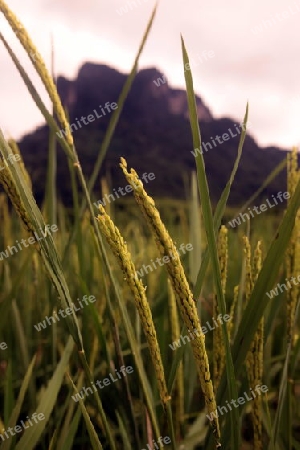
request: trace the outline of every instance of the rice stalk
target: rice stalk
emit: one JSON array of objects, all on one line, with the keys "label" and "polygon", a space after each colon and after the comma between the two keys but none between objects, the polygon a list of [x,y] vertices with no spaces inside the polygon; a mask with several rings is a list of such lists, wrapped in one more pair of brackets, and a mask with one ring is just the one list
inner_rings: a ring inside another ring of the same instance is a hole
[{"label": "rice stalk", "polygon": [[52,78],[47,69],[43,59],[31,39],[27,31],[20,21],[3,0],[0,0],[0,10],[3,14],[25,50],[30,58],[32,63],[44,84],[44,85],[53,104],[54,110],[62,127],[66,132],[66,139],[71,148],[73,145],[73,139],[68,122],[54,83]]},{"label": "rice stalk", "polygon": [[[173,289],[175,293],[181,314],[188,330],[197,333],[191,343],[196,363],[200,383],[208,413],[211,413],[216,410],[216,405],[212,382],[211,378],[208,358],[205,346],[205,338],[204,334],[200,332],[201,327],[194,298],[185,275],[181,262],[175,246],[164,225],[161,220],[159,212],[156,208],[154,200],[146,194],[142,183],[134,169],[129,172],[127,170],[127,163],[124,158],[121,158],[120,166],[128,182],[133,189],[135,198],[139,206],[146,218],[148,224],[154,235],[160,254],[163,259],[166,255],[170,260],[166,265],[172,285]],[[218,419],[216,417],[210,422],[217,442],[217,446],[220,446],[220,432]]]},{"label": "rice stalk", "polygon": [[102,205],[98,205],[100,213],[97,217],[102,233],[104,234],[110,247],[117,258],[124,274],[124,278],[129,286],[134,298],[135,304],[139,314],[142,325],[148,344],[157,379],[160,398],[165,410],[167,409],[167,404],[171,398],[168,393],[165,378],[163,365],[151,311],[145,292],[146,289],[141,280],[138,279],[134,265],[126,243],[120,233],[120,232],[107,213]]},{"label": "rice stalk", "polygon": [[[250,388],[254,390],[256,385],[262,385],[263,369],[263,357],[264,335],[264,319],[262,318],[255,334],[246,358],[246,366],[249,383]],[[253,287],[258,277],[262,264],[261,242],[259,240],[254,253],[252,266],[251,263],[251,247],[248,238],[244,236],[244,241],[246,257],[246,302],[249,301]],[[252,403],[252,407],[251,411],[253,423],[254,437],[254,450],[263,450],[262,421],[262,395],[256,395]]]},{"label": "rice stalk", "polygon": [[[213,333],[213,356],[214,354],[213,373],[214,387],[217,392],[218,387],[225,364],[225,347],[223,338],[222,327],[217,327]],[[221,278],[221,284],[224,297],[225,298],[227,278],[228,252],[228,232],[227,228],[223,225],[220,229],[218,239],[218,250],[220,266]],[[217,296],[214,294],[213,309],[213,317],[217,317],[220,313],[217,300]]]}]

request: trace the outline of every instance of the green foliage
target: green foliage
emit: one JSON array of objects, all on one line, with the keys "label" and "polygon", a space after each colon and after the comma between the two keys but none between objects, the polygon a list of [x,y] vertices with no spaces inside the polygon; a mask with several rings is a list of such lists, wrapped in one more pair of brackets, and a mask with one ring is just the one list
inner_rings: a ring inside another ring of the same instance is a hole
[{"label": "green foliage", "polygon": [[[118,100],[119,108],[112,117],[102,143],[90,180],[84,176],[74,144],[61,140],[56,141],[67,157],[72,196],[72,209],[67,209],[56,199],[56,148],[54,137],[59,125],[55,108],[52,114],[47,110],[25,71],[5,40],[1,38],[37,105],[43,114],[52,133],[49,145],[46,195],[39,209],[21,166],[10,161],[0,175],[6,194],[0,193],[1,251],[45,229],[46,224],[57,222],[58,232],[0,260],[0,336],[7,349],[0,349],[0,397],[3,405],[0,411],[0,449],[130,449],[141,449],[163,437],[171,436],[171,443],[164,448],[211,449],[216,446],[206,415],[203,393],[200,388],[190,344],[179,341],[187,332],[177,314],[170,316],[169,304],[173,297],[168,284],[166,267],[160,266],[143,277],[147,297],[151,310],[171,400],[165,411],[160,403],[154,367],[139,316],[126,279],[100,233],[91,196],[137,70],[138,61],[145,44],[155,16],[155,9],[148,24],[130,74]],[[263,397],[261,420],[263,427],[263,441],[260,448],[281,450],[297,448],[300,429],[299,395],[300,373],[299,361],[300,343],[297,321],[299,302],[292,318],[295,323],[291,341],[286,342],[287,326],[286,293],[271,299],[265,294],[286,277],[286,251],[294,235],[300,204],[300,181],[295,182],[295,191],[284,214],[275,217],[268,212],[235,229],[229,229],[227,290],[224,296],[216,239],[221,224],[239,211],[225,209],[241,158],[245,136],[242,132],[233,166],[217,198],[213,199],[210,194],[204,160],[200,154],[196,159],[199,202],[194,175],[187,200],[157,199],[157,206],[173,240],[177,245],[191,243],[198,254],[182,256],[182,263],[192,287],[201,323],[212,322],[213,295],[216,291],[218,308],[223,316],[229,312],[234,299],[234,286],[239,286],[236,313],[231,319],[233,323],[232,342],[226,324],[222,324],[225,367],[216,396],[218,406],[222,406],[249,390],[244,361],[261,320],[265,317],[263,382],[269,391]],[[159,254],[136,206],[129,197],[109,206],[110,214],[126,241],[134,267],[138,269],[152,263]],[[250,401],[219,417],[222,449],[236,449],[252,440],[249,416],[252,407]],[[248,235],[254,246],[261,239],[264,252],[263,264],[245,307],[245,293],[247,281],[242,243],[242,235]],[[192,75],[189,71],[185,73],[193,146],[200,147],[201,139],[193,89]],[[213,330],[205,335],[205,346],[210,366],[214,365]],[[10,147],[0,132],[1,161],[9,159]],[[30,425],[30,418],[34,413],[44,415],[43,419]],[[182,39],[183,61],[188,64],[188,55]],[[111,192],[114,187],[108,178],[105,189]],[[267,178],[270,183],[284,163]],[[170,350],[175,340],[181,343],[177,350]],[[294,259],[297,264],[300,254],[295,250]],[[6,5],[0,0],[1,12],[5,11]],[[59,312],[70,310],[64,319]],[[18,424],[25,424],[20,431],[16,431]],[[8,429],[15,429],[15,433],[10,435]],[[249,115],[247,106],[244,123]],[[96,300],[84,302],[84,297]],[[174,167],[171,160],[167,168]]]}]

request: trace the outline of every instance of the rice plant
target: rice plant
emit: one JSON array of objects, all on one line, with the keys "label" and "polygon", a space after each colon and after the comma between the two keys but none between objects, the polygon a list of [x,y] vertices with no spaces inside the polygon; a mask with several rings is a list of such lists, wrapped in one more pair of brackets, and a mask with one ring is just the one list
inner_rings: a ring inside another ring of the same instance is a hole
[{"label": "rice plant", "polygon": [[[0,37],[32,97],[48,123],[50,136],[45,202],[39,207],[34,197],[32,183],[16,142],[6,140],[0,130],[1,185],[0,204],[1,229],[0,276],[1,283],[0,324],[1,376],[0,449],[159,449],[246,449],[291,450],[300,448],[299,291],[295,281],[299,276],[299,225],[300,183],[296,149],[289,154],[287,164],[287,188],[292,196],[272,238],[265,230],[275,226],[272,216],[265,213],[266,226],[254,220],[238,229],[227,229],[223,222],[227,202],[242,153],[248,117],[247,105],[235,163],[230,178],[216,206],[212,204],[206,177],[204,156],[199,153],[195,158],[197,174],[192,177],[191,194],[187,201],[176,203],[180,221],[166,228],[159,200],[150,197],[137,173],[123,157],[120,161],[120,170],[131,187],[135,205],[127,203],[125,211],[101,206],[97,209],[93,206],[93,189],[136,72],[139,59],[154,21],[156,9],[152,13],[130,73],[118,100],[118,109],[113,113],[91,177],[87,179],[82,170],[71,131],[62,140],[55,137],[60,128],[70,130],[69,122],[50,73],[25,28],[4,1],[0,0],[0,9],[21,43],[41,79],[52,102],[53,111],[48,111],[35,87],[4,36]],[[73,190],[73,209],[71,213],[56,198],[55,174],[57,145],[61,146],[68,160]],[[202,148],[191,70],[184,70],[193,148]],[[183,38],[181,44],[184,69],[190,63]],[[152,270],[142,276],[139,267],[147,264]],[[18,161],[10,160],[11,149],[19,156]],[[102,180],[104,190],[110,191],[109,180]],[[268,177],[268,182],[275,176],[277,169]]]}]

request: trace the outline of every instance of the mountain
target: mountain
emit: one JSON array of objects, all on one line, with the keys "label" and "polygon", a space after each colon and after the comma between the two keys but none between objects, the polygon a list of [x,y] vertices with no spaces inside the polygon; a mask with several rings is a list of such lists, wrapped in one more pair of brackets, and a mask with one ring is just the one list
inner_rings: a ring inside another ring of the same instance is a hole
[{"label": "mountain", "polygon": [[[140,174],[153,172],[156,180],[146,185],[151,196],[185,198],[191,171],[195,169],[195,159],[192,153],[193,146],[188,118],[188,108],[185,90],[171,88],[164,75],[155,68],[141,69],[137,74],[123,110],[100,175],[108,175],[114,189],[127,185],[118,164],[121,155],[127,159],[129,167],[134,167]],[[84,63],[74,81],[60,76],[57,81],[58,92],[69,114],[72,131],[84,174],[90,176],[110,119],[113,105],[117,100],[128,75],[105,65]],[[196,101],[201,131],[205,162],[211,195],[214,202],[218,200],[231,172],[237,152],[240,128],[238,122],[228,118],[214,119],[209,109],[197,95]],[[270,173],[286,155],[285,151],[275,147],[260,148],[251,135],[247,134],[244,145],[243,154],[230,197],[229,205],[241,205],[258,189]],[[43,199],[48,153],[49,131],[46,125],[23,137],[19,144],[27,167],[32,177],[35,194],[39,202]],[[68,205],[71,201],[70,179],[66,158],[58,145],[57,185],[60,198]],[[285,172],[281,172],[261,195],[263,199],[286,189]],[[100,177],[94,192],[96,200],[101,198]]]}]

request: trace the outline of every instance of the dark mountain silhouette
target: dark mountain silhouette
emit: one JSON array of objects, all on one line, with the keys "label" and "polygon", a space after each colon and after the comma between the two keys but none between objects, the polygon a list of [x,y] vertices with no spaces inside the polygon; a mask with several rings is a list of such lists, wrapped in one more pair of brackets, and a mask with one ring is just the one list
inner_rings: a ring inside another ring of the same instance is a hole
[{"label": "dark mountain silhouette", "polygon": [[[150,194],[159,197],[187,198],[186,186],[192,170],[195,170],[195,159],[191,152],[193,147],[188,116],[188,109],[185,90],[171,89],[163,74],[154,68],[149,68],[138,72],[127,100],[100,175],[109,175],[113,188],[125,186],[125,181],[118,164],[120,156],[125,156],[130,167],[134,167],[140,174],[154,172],[156,179],[146,186]],[[126,79],[127,75],[105,65],[86,63],[80,69],[76,79],[69,80],[63,77],[58,78],[57,86],[64,105],[68,111],[71,123],[76,124],[82,116],[98,113],[106,102],[116,102]],[[214,202],[218,200],[231,172],[237,152],[239,137],[237,132],[238,122],[228,118],[214,119],[206,105],[197,96],[197,104],[202,140],[208,150],[204,154],[211,196]],[[240,205],[254,193],[270,173],[286,155],[286,152],[275,147],[260,148],[252,137],[247,134],[242,158],[231,193],[229,204]],[[46,125],[25,136],[19,144],[27,167],[32,177],[34,189],[38,202],[43,198],[48,154],[49,129]],[[90,176],[111,116],[107,113],[101,118],[97,118],[92,122],[73,129],[73,134],[84,174]],[[57,185],[60,198],[67,204],[71,201],[70,179],[66,158],[58,145]],[[260,198],[265,198],[280,191],[286,191],[285,172],[281,172]],[[95,190],[95,199],[101,199],[100,178]],[[229,134],[230,138],[221,139],[221,144],[215,136],[221,136],[225,133]]]}]

